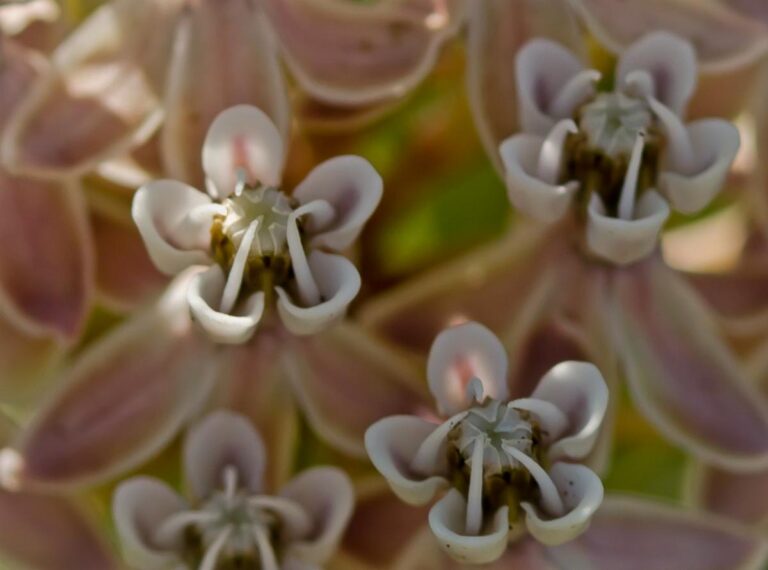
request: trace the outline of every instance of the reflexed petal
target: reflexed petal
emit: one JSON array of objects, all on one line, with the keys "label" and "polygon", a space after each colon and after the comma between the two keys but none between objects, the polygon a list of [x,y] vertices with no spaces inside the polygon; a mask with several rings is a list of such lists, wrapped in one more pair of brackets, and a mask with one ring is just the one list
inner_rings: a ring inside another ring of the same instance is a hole
[{"label": "reflexed petal", "polygon": [[66,570],[76,568],[80,569],[117,570],[122,566],[112,555],[106,542],[77,506],[64,498],[26,493],[16,493],[0,491],[0,551],[4,560],[9,559],[19,564],[7,567],[35,570]]},{"label": "reflexed petal", "polygon": [[739,148],[739,133],[737,128],[729,122],[718,120],[701,120],[690,124],[687,128],[693,147],[693,152],[700,167],[695,173],[688,175],[684,173],[662,172],[660,176],[660,188],[669,199],[674,209],[687,214],[693,214],[704,208],[722,190],[732,163]]},{"label": "reflexed petal", "polygon": [[161,481],[145,477],[136,477],[127,480],[120,484],[114,492],[112,510],[116,529],[125,559],[132,567],[148,570],[165,570],[179,563],[179,558],[173,551],[181,546],[184,537],[180,535],[161,542],[158,537],[158,532],[164,521],[172,515],[187,509],[183,500],[167,485]]},{"label": "reflexed petal", "polygon": [[614,305],[611,310],[617,347],[635,402],[651,421],[673,441],[705,460],[731,469],[750,470],[768,467],[768,408],[718,333],[717,324],[693,291],[669,269],[653,259],[646,264],[616,277]]},{"label": "reflexed petal", "polygon": [[[52,65],[34,86],[9,125],[3,143],[3,159],[19,171],[56,176],[79,174],[92,169],[100,162],[130,149],[146,139],[159,124],[162,114],[159,108],[158,94],[164,82],[173,31],[181,2],[158,2],[154,0],[117,0],[101,7],[58,47],[52,57]],[[139,34],[135,30],[151,30],[152,34]]]},{"label": "reflexed petal", "polygon": [[591,518],[602,502],[603,498],[603,486],[601,480],[595,473],[585,466],[565,463],[554,463],[549,473],[566,509],[566,514],[557,518],[541,516],[536,508],[530,503],[525,502],[521,504],[526,513],[526,527],[539,542],[550,545],[561,544],[574,539],[588,527]]},{"label": "reflexed petal", "polygon": [[660,31],[647,34],[631,45],[621,54],[617,70],[617,74],[621,82],[625,82],[633,73],[644,72],[649,75],[653,83],[653,92],[649,93],[679,116],[684,115],[686,106],[696,86],[697,76],[697,67],[696,54],[691,43],[680,37],[666,32]]},{"label": "reflexed petal", "polygon": [[394,414],[408,414],[421,407],[425,407],[426,395],[418,374],[399,355],[358,328],[346,323],[342,323],[317,335],[305,337],[290,337],[289,342],[290,351],[281,356],[299,402],[311,426],[319,436],[343,452],[360,457],[366,456],[363,441],[365,430],[377,420]]},{"label": "reflexed petal", "polygon": [[487,525],[478,535],[466,535],[464,528],[466,521],[466,501],[456,489],[451,489],[445,496],[432,507],[429,514],[429,525],[441,547],[449,555],[458,561],[474,564],[483,564],[495,561],[501,556],[507,545],[508,527],[508,507],[503,507],[496,511]]},{"label": "reflexed petal", "polygon": [[227,344],[240,344],[246,342],[255,332],[263,315],[265,306],[265,294],[261,291],[254,293],[237,305],[232,313],[225,313],[217,309],[220,305],[226,282],[226,278],[219,265],[214,265],[204,272],[194,276],[187,293],[189,308],[196,322],[205,332],[212,341]]},{"label": "reflexed petal", "polygon": [[279,186],[285,158],[283,139],[272,120],[262,111],[249,105],[238,105],[221,112],[212,123],[205,138],[202,154],[202,164],[206,175],[213,185],[219,198],[226,197],[235,191],[241,172],[245,177],[245,181],[254,184],[260,183],[269,186]]},{"label": "reflexed petal", "polygon": [[429,354],[427,374],[430,390],[436,401],[438,412],[443,416],[448,417],[467,409],[474,403],[468,389],[475,378],[481,382],[483,390],[482,398],[489,397],[501,401],[508,400],[507,372],[508,366],[506,351],[500,340],[487,327],[475,322],[469,322],[446,329],[436,337]]},{"label": "reflexed petal", "polygon": [[79,187],[72,184],[62,185],[45,183],[11,176],[0,170],[0,254],[0,312],[22,330],[32,335],[52,335],[71,341],[79,335],[90,307],[93,285],[93,247],[86,223],[85,205]]},{"label": "reflexed petal", "polygon": [[694,504],[707,510],[751,525],[762,524],[768,524],[768,470],[751,473],[733,473],[701,464],[696,467],[697,472],[694,480],[691,484]]},{"label": "reflexed petal", "polygon": [[409,504],[420,505],[429,503],[437,492],[448,486],[448,482],[443,476],[433,476],[425,477],[412,470],[412,463],[425,439],[438,427],[432,423],[415,416],[392,416],[380,420],[368,428],[365,435],[366,450],[371,461],[376,468],[385,478],[398,497]]},{"label": "reflexed petal", "polygon": [[514,55],[527,41],[536,37],[548,38],[560,42],[565,48],[575,50],[577,54],[583,49],[582,35],[567,0],[527,0],[512,2],[505,0],[486,0],[482,2],[471,2],[468,30],[468,85],[471,105],[477,127],[487,152],[498,168],[498,144],[519,130],[517,85],[513,63]]},{"label": "reflexed petal", "polygon": [[329,254],[317,250],[311,252],[307,259],[310,270],[319,290],[321,302],[313,306],[305,307],[296,304],[282,287],[275,288],[279,298],[277,304],[280,317],[287,329],[298,335],[308,335],[320,333],[345,315],[347,308],[357,295],[361,285],[360,275],[353,263],[341,255]]},{"label": "reflexed petal", "polygon": [[313,521],[311,536],[294,537],[290,547],[290,554],[301,560],[319,565],[325,563],[336,550],[353,512],[355,499],[351,482],[348,476],[339,469],[331,467],[317,467],[303,472],[293,479],[281,490],[280,495],[291,499],[300,505]]},{"label": "reflexed petal", "polygon": [[46,69],[46,61],[33,51],[22,47],[13,41],[5,38],[0,38],[0,54],[3,60],[3,65],[0,69],[0,127],[5,128],[7,122],[11,119],[18,104],[26,95],[30,87],[38,76]]},{"label": "reflexed petal", "polygon": [[557,221],[563,217],[572,203],[574,195],[578,189],[578,183],[574,182],[558,185],[548,183],[540,179],[536,173],[536,167],[544,140],[539,136],[522,134],[508,138],[501,146],[499,150],[504,166],[508,195],[515,208],[536,220],[549,223]]},{"label": "reflexed petal", "polygon": [[265,447],[261,436],[246,417],[226,410],[219,410],[208,415],[194,426],[186,436],[184,451],[184,472],[191,491],[197,499],[203,500],[210,497],[215,489],[224,487],[223,473],[227,467],[236,467],[238,485],[255,494],[263,492],[263,479],[266,463]]},{"label": "reflexed petal", "polygon": [[92,203],[90,219],[96,256],[96,285],[101,300],[120,311],[127,311],[159,293],[167,283],[167,278],[158,271],[150,259],[143,241],[133,221],[96,208]]},{"label": "reflexed petal", "polygon": [[159,270],[167,274],[175,274],[192,265],[203,265],[211,263],[208,254],[210,239],[210,228],[218,206],[211,203],[210,197],[183,183],[171,180],[159,180],[150,182],[139,189],[134,196],[132,207],[132,215],[147,248],[149,255]]},{"label": "reflexed petal", "polygon": [[[161,133],[163,158],[167,176],[203,187],[204,177],[200,162],[200,153],[208,128],[219,113],[235,105],[248,104],[256,106],[269,116],[276,126],[284,141],[288,140],[290,123],[287,92],[277,59],[276,46],[258,3],[245,0],[205,0],[189,4],[189,9],[176,37],[169,81],[164,103],[166,113]],[[227,193],[229,189],[221,187],[220,192]],[[201,77],[206,85],[201,89]]]},{"label": "reflexed petal", "polygon": [[368,5],[308,0],[265,0],[265,10],[283,48],[283,55],[300,85],[320,100],[350,105],[359,105],[402,96],[419,83],[434,65],[441,44],[455,32],[463,19],[464,3],[459,0],[409,0]]},{"label": "reflexed petal", "polygon": [[21,459],[21,470],[9,478],[19,478],[21,484],[60,486],[80,485],[102,480],[131,468],[149,458],[175,435],[184,421],[199,408],[211,387],[210,381],[217,361],[209,344],[195,334],[185,309],[184,292],[188,286],[186,275],[180,277],[161,301],[88,348],[77,360],[62,382],[60,388],[42,408],[22,435],[17,446]]},{"label": "reflexed petal", "polygon": [[588,210],[587,241],[590,250],[598,256],[618,265],[625,265],[636,262],[650,255],[658,244],[660,232],[670,213],[669,205],[656,191],[646,191],[636,205],[633,219],[625,220],[608,214],[598,193],[592,194]]},{"label": "reflexed petal", "polygon": [[332,158],[313,169],[302,183],[294,189],[293,196],[303,204],[316,200],[326,200],[333,208],[336,215],[329,226],[318,227],[310,217],[306,229],[313,235],[311,243],[317,247],[326,247],[339,251],[346,249],[356,240],[364,225],[373,213],[381,199],[384,184],[380,176],[367,160],[357,156],[348,155]]},{"label": "reflexed petal", "polygon": [[550,555],[565,567],[583,567],[599,570],[648,570],[652,568],[668,568],[678,570],[757,570],[765,560],[766,546],[757,536],[731,522],[707,515],[695,513],[653,502],[625,497],[608,498],[593,518],[590,529],[574,541],[549,550]]},{"label": "reflexed petal", "polygon": [[554,403],[569,419],[569,428],[566,436],[553,444],[549,450],[549,458],[554,461],[561,458],[582,459],[591,451],[597,439],[608,406],[608,388],[599,370],[594,365],[583,362],[562,362],[550,370],[541,380],[531,397]]},{"label": "reflexed petal", "polygon": [[578,0],[575,4],[579,9],[590,31],[600,43],[615,53],[620,53],[649,32],[661,30],[673,33],[689,41],[695,47],[700,75],[697,89],[688,111],[698,117],[734,115],[743,108],[751,93],[762,57],[768,50],[768,40],[761,25],[742,17],[715,2],[691,2],[687,0],[646,0],[639,2],[628,2],[621,0]]}]

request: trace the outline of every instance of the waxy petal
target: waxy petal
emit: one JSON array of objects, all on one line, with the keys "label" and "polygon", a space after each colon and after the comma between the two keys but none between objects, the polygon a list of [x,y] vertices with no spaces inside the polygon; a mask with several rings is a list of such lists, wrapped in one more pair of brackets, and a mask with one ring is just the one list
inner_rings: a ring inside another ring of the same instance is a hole
[{"label": "waxy petal", "polygon": [[441,45],[456,32],[463,19],[464,3],[456,0],[409,0],[398,2],[384,2],[373,5],[340,4],[334,2],[306,0],[265,0],[265,10],[283,48],[283,56],[299,84],[317,99],[333,103],[357,106],[403,96],[424,78],[434,65]]},{"label": "waxy petal", "polygon": [[423,505],[432,500],[437,492],[445,488],[449,484],[445,477],[429,474],[428,478],[416,472],[411,466],[424,440],[438,428],[435,424],[414,416],[392,416],[380,420],[367,429],[365,436],[365,444],[368,455],[375,468],[383,475],[394,492],[401,500],[413,505]]},{"label": "waxy petal", "polygon": [[481,2],[472,2],[469,14],[468,37],[468,63],[467,67],[470,102],[477,127],[486,150],[496,166],[500,167],[497,151],[499,143],[520,129],[522,118],[518,116],[518,87],[512,58],[528,40],[538,37],[551,39],[560,42],[565,48],[583,50],[583,39],[575,16],[566,0],[525,0],[521,2],[511,2],[504,0],[489,0]]},{"label": "waxy petal", "polygon": [[287,329],[298,335],[309,335],[319,333],[341,319],[346,314],[347,308],[357,295],[361,285],[361,278],[353,263],[341,255],[328,254],[318,250],[311,252],[306,261],[319,290],[321,303],[306,307],[296,304],[282,287],[275,288],[279,298],[277,304],[280,317]]},{"label": "waxy petal", "polygon": [[245,182],[276,187],[280,184],[285,157],[284,142],[273,121],[260,109],[247,105],[238,105],[221,112],[212,123],[208,131],[203,145],[202,158],[203,170],[216,193],[214,197],[223,198],[234,192],[242,176]]},{"label": "waxy petal", "polygon": [[[162,156],[167,176],[201,187],[205,183],[200,161],[200,152],[208,129],[219,113],[235,105],[247,104],[256,106],[271,118],[284,141],[288,140],[290,122],[287,91],[277,59],[276,46],[258,2],[243,0],[206,0],[189,4],[177,33],[164,101],[165,118],[161,131]],[[221,188],[220,192],[227,193],[229,189]],[[201,87],[201,77],[206,85]]]},{"label": "waxy petal", "polygon": [[216,357],[208,342],[196,335],[185,306],[184,292],[188,286],[188,276],[182,275],[162,300],[89,347],[76,361],[62,382],[60,388],[38,412],[15,446],[20,456],[20,472],[6,474],[10,485],[16,478],[21,485],[68,487],[101,481],[136,466],[156,452],[174,436],[182,425],[201,405],[211,388],[211,377],[216,364]]},{"label": "waxy petal", "polygon": [[0,552],[4,561],[16,563],[9,567],[31,570],[66,570],[76,568],[86,570],[119,570],[122,566],[113,556],[107,543],[83,511],[74,503],[59,497],[0,491]]},{"label": "waxy petal", "polygon": [[613,329],[618,351],[635,401],[651,422],[664,432],[667,437],[708,462],[735,470],[753,470],[768,467],[768,407],[718,333],[717,324],[693,291],[670,270],[655,260],[650,260],[647,264],[617,276],[614,284]]},{"label": "waxy petal", "polygon": [[[684,0],[651,0],[639,2],[628,2],[621,0],[577,0],[575,4],[590,31],[601,44],[616,54],[620,54],[647,33],[661,30],[672,33],[689,41],[695,47],[699,72],[698,88],[689,106],[689,113],[699,117],[714,116],[731,116],[741,110],[749,99],[762,58],[768,51],[768,41],[762,25],[741,16],[716,2],[695,3]],[[728,84],[727,90],[721,87]]]},{"label": "waxy petal", "polygon": [[124,558],[132,567],[150,570],[159,570],[172,567],[179,562],[179,558],[173,551],[183,544],[183,535],[167,538],[158,536],[158,532],[164,521],[171,516],[188,508],[183,500],[166,484],[158,480],[146,477],[135,477],[125,481],[118,486],[113,496],[112,509],[116,530],[121,544]]},{"label": "waxy petal", "polygon": [[437,403],[438,412],[446,418],[467,409],[475,403],[468,389],[474,380],[479,380],[482,386],[482,398],[489,397],[503,402],[508,399],[507,371],[508,367],[506,351],[500,340],[487,327],[475,322],[469,322],[449,328],[439,334],[433,344],[429,354],[427,373],[429,387]]},{"label": "waxy petal", "polygon": [[132,215],[146,246],[151,259],[160,271],[170,275],[175,274],[193,265],[206,265],[210,263],[208,253],[210,242],[210,228],[218,206],[212,203],[210,197],[183,183],[171,180],[159,180],[150,182],[140,188],[134,196],[132,207]]},{"label": "waxy petal", "polygon": [[554,443],[549,450],[549,458],[553,461],[559,459],[582,459],[590,453],[597,439],[608,405],[608,388],[599,370],[594,365],[583,362],[562,362],[550,370],[542,379],[530,398],[544,400],[553,403],[565,414],[569,421],[568,429],[565,436]]},{"label": "waxy petal", "polygon": [[52,335],[71,342],[79,335],[88,312],[93,291],[93,247],[87,225],[85,206],[79,187],[72,183],[62,185],[42,182],[11,176],[0,169],[0,240],[4,247],[0,248],[0,311],[23,331],[33,336]]},{"label": "waxy petal", "polygon": [[345,322],[316,335],[307,337],[292,337],[289,342],[290,352],[283,357],[283,363],[297,398],[311,426],[319,436],[338,449],[351,455],[365,457],[363,438],[366,429],[379,419],[396,414],[410,413],[419,408],[427,408],[425,390],[417,372],[402,357],[357,327]]},{"label": "waxy petal", "polygon": [[499,508],[489,520],[486,528],[477,535],[468,535],[465,531],[467,502],[457,489],[452,489],[431,508],[429,515],[429,525],[444,552],[458,561],[474,564],[483,564],[495,561],[501,556],[507,545],[508,527],[508,507]]},{"label": "waxy petal", "polygon": [[597,193],[592,194],[588,208],[587,243],[592,253],[617,265],[627,265],[638,261],[650,255],[658,244],[660,232],[670,213],[669,205],[656,191],[646,191],[638,202],[632,219],[625,220],[608,214],[602,201]]},{"label": "waxy petal", "polygon": [[598,570],[647,570],[651,568],[673,568],[677,570],[756,570],[761,567],[768,550],[760,537],[726,520],[649,501],[618,496],[608,498],[593,518],[589,530],[574,541],[549,550],[550,556],[561,565],[570,568],[575,560],[586,567]]},{"label": "waxy petal", "polygon": [[694,477],[690,484],[690,493],[695,505],[728,518],[741,521],[748,525],[768,524],[768,470],[752,473],[733,473],[701,464],[695,467]]},{"label": "waxy petal", "polygon": [[659,184],[661,190],[669,199],[674,209],[687,214],[693,214],[706,207],[717,194],[722,190],[732,163],[739,149],[740,139],[738,129],[732,124],[724,120],[711,119],[695,121],[686,127],[693,147],[693,154],[699,166],[695,172],[691,173],[661,172]]},{"label": "waxy petal", "polygon": [[[20,171],[56,177],[83,173],[96,167],[99,162],[129,150],[149,137],[163,119],[158,95],[164,82],[171,41],[181,1],[157,2],[153,0],[117,0],[101,7],[58,47],[52,57],[52,65],[37,82],[12,119],[5,134],[2,151],[5,163]],[[151,30],[152,34],[139,34],[135,30]]]},{"label": "waxy petal", "polygon": [[303,204],[316,200],[325,200],[333,207],[335,216],[329,226],[319,227],[310,217],[306,230],[312,234],[311,244],[317,247],[326,247],[339,251],[346,249],[356,240],[364,225],[373,213],[380,201],[383,191],[383,182],[380,176],[369,162],[361,157],[348,155],[335,157],[319,165],[312,170],[304,181],[295,188],[293,196]]},{"label": "waxy petal", "polygon": [[261,436],[246,417],[226,410],[220,410],[210,414],[190,429],[186,437],[184,447],[184,471],[191,493],[199,500],[209,499],[215,490],[224,488],[224,473],[227,467],[236,468],[238,486],[248,490],[254,495],[263,492],[263,477],[267,460],[264,443]]},{"label": "waxy petal", "polygon": [[285,486],[280,492],[280,496],[293,500],[304,509],[312,521],[312,535],[294,537],[289,550],[289,556],[316,564],[317,569],[330,558],[336,550],[354,510],[354,493],[350,479],[342,470],[331,467],[318,467],[302,472]]},{"label": "waxy petal", "polygon": [[631,45],[621,54],[616,73],[622,87],[627,88],[627,80],[634,74],[646,72],[652,81],[653,92],[646,95],[652,95],[679,116],[684,116],[685,108],[696,86],[697,76],[697,67],[696,54],[691,43],[675,35],[662,31],[647,34]]}]

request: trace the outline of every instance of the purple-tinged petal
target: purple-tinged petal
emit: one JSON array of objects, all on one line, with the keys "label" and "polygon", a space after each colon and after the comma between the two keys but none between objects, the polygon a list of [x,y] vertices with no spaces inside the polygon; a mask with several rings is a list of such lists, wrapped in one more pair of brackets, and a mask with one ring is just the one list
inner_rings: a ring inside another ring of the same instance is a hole
[{"label": "purple-tinged petal", "polygon": [[412,464],[425,440],[436,430],[438,426],[419,417],[402,415],[383,418],[368,428],[365,435],[365,447],[371,462],[382,475],[400,499],[412,505],[422,505],[432,500],[436,493],[448,486],[448,481],[442,476],[432,475],[425,477],[413,470]]},{"label": "purple-tinged petal", "polygon": [[285,156],[284,141],[271,118],[258,108],[248,105],[237,105],[221,112],[211,124],[204,141],[202,155],[203,169],[218,198],[223,198],[233,193],[243,177],[245,182],[253,184],[260,183],[269,186],[279,186],[281,180]]},{"label": "purple-tinged petal", "polygon": [[11,176],[0,169],[0,240],[4,247],[0,248],[0,311],[22,330],[32,335],[54,335],[68,341],[74,340],[79,334],[90,306],[94,281],[93,247],[87,226],[85,206],[79,186],[71,182],[64,185],[52,184]]},{"label": "purple-tinged petal", "polygon": [[575,50],[578,54],[583,48],[583,39],[577,21],[569,6],[569,2],[562,0],[525,0],[521,2],[510,2],[506,0],[488,0],[471,3],[468,26],[468,86],[471,105],[477,127],[486,150],[496,165],[500,167],[498,156],[499,143],[519,130],[521,123],[518,113],[518,89],[513,62],[514,55],[529,40],[536,37],[548,38],[560,42],[565,48]]},{"label": "purple-tinged petal", "polygon": [[106,539],[98,534],[97,529],[80,507],[68,500],[60,497],[0,491],[0,557],[14,568],[23,568],[27,570],[70,570],[74,568],[85,570],[117,570],[123,567],[113,556]]},{"label": "purple-tinged petal", "polygon": [[592,520],[589,530],[572,542],[548,550],[550,556],[565,568],[582,567],[598,570],[642,570],[666,568],[681,570],[757,570],[763,566],[768,549],[759,536],[727,520],[644,500],[618,496],[607,498]]},{"label": "purple-tinged petal", "polygon": [[217,358],[210,344],[196,334],[187,312],[184,297],[189,277],[182,274],[162,300],[89,347],[75,362],[62,381],[60,388],[41,408],[15,446],[20,459],[18,472],[5,473],[6,483],[57,488],[76,486],[103,480],[136,466],[153,455],[176,434],[183,423],[199,408],[210,391]]},{"label": "purple-tinged petal", "polygon": [[210,230],[214,217],[221,207],[212,203],[210,197],[192,187],[180,182],[171,180],[159,180],[150,182],[138,189],[133,199],[132,214],[151,259],[159,270],[170,275],[176,274],[193,265],[206,265],[211,262],[208,254],[210,243]]},{"label": "purple-tinged petal", "polygon": [[[619,54],[648,33],[654,31],[670,32],[687,40],[693,45],[698,60],[699,78],[697,90],[689,106],[689,113],[695,116],[728,116],[736,114],[748,101],[762,58],[768,50],[768,38],[762,25],[741,16],[716,2],[694,3],[683,0],[648,0],[644,1],[618,0],[577,0],[576,4],[589,30],[599,42],[613,52]],[[725,83],[729,89],[721,88]]]},{"label": "purple-tinged petal", "polygon": [[618,275],[613,283],[615,298],[610,310],[616,346],[635,402],[650,420],[672,440],[706,461],[735,470],[754,470],[768,467],[768,406],[748,380],[746,374],[719,334],[715,320],[693,291],[667,267],[654,260]]},{"label": "purple-tinged petal", "polygon": [[[278,63],[275,43],[258,2],[246,0],[205,0],[191,4],[177,33],[164,103],[165,118],[161,132],[162,153],[166,174],[202,188],[204,177],[200,162],[200,152],[208,129],[219,113],[235,105],[247,104],[256,106],[270,117],[284,141],[288,140],[290,124],[287,91]],[[205,87],[201,88],[200,79],[204,77]]]},{"label": "purple-tinged petal", "polygon": [[312,0],[265,0],[265,10],[281,44],[284,58],[300,85],[315,97],[323,101],[355,106],[403,96],[420,82],[433,67],[442,44],[456,32],[463,19],[464,3],[456,0],[411,0],[364,5]]},{"label": "purple-tinged petal", "polygon": [[[9,124],[3,140],[3,160],[15,169],[44,176],[63,176],[83,173],[96,167],[99,162],[127,151],[148,138],[163,119],[158,95],[164,83],[171,42],[181,3],[177,0],[158,2],[154,0],[117,0],[101,7],[58,47],[52,56],[51,66],[34,85]],[[136,33],[137,30],[151,30],[151,33]]]},{"label": "purple-tinged petal", "polygon": [[119,311],[127,311],[156,296],[168,282],[167,278],[160,273],[151,261],[137,228],[130,218],[101,209],[91,204],[90,222],[96,257],[96,285],[99,299],[109,306]]},{"label": "purple-tinged petal", "polygon": [[729,518],[741,521],[748,525],[768,524],[768,470],[752,473],[734,473],[701,464],[694,466],[694,473],[687,489],[691,499],[696,506]]},{"label": "purple-tinged petal", "polygon": [[319,199],[327,202],[334,208],[334,217],[330,224],[323,227],[317,227],[312,218],[308,220],[307,231],[312,234],[311,242],[313,246],[330,248],[339,251],[346,249],[356,240],[364,225],[373,213],[382,198],[383,184],[381,177],[367,160],[357,156],[348,155],[336,157],[326,161],[312,170],[304,181],[294,190],[293,195],[303,204]]},{"label": "purple-tinged petal", "polygon": [[117,534],[120,540],[124,558],[132,567],[149,570],[171,568],[180,561],[175,551],[183,545],[183,536],[163,537],[157,535],[163,522],[176,513],[188,509],[185,503],[166,483],[147,477],[135,477],[125,481],[118,486],[113,497],[112,510]]},{"label": "purple-tinged petal", "polygon": [[[488,328],[476,322],[468,322],[446,329],[437,336],[430,350],[427,368],[427,376],[430,390],[437,403],[438,412],[443,416],[448,417],[467,409],[474,404],[473,396],[489,397],[503,402],[509,398],[507,380],[508,363],[505,349],[501,342]],[[472,385],[478,379],[482,386],[482,394],[471,394]]]},{"label": "purple-tinged petal", "polygon": [[408,361],[382,343],[351,324],[342,323],[317,335],[290,339],[290,353],[283,355],[283,365],[299,402],[311,426],[319,436],[338,449],[351,455],[365,457],[363,436],[366,429],[377,420],[392,415],[412,412],[420,407],[426,408],[424,388],[419,376]]},{"label": "purple-tinged petal", "polygon": [[186,437],[184,448],[184,472],[191,492],[196,499],[203,500],[208,499],[217,488],[222,488],[224,484],[223,474],[227,466],[237,469],[237,483],[255,495],[263,491],[263,477],[267,461],[264,443],[261,436],[246,417],[227,410],[220,410],[211,413],[191,428]]}]

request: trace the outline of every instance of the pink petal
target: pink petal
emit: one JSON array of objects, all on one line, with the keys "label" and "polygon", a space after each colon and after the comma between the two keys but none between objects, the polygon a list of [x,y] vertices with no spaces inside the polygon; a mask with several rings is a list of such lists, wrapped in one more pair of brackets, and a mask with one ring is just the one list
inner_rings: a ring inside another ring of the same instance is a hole
[{"label": "pink petal", "polygon": [[0,249],[0,306],[4,314],[21,329],[33,335],[54,335],[70,341],[79,335],[89,308],[93,285],[93,256],[91,239],[86,224],[85,206],[78,186],[51,184],[11,176],[0,169],[0,242],[5,246]]},{"label": "pink petal", "polygon": [[96,284],[101,299],[117,309],[125,311],[156,295],[167,282],[167,278],[160,273],[152,263],[135,225],[129,217],[124,218],[113,213],[93,208],[91,212],[90,221],[96,253]]},{"label": "pink petal", "polygon": [[[735,114],[747,101],[754,83],[762,56],[768,51],[768,40],[761,25],[742,17],[715,2],[693,3],[682,0],[649,0],[640,2],[623,0],[578,0],[582,15],[590,31],[599,42],[615,53],[619,53],[648,32],[655,31],[671,32],[691,41],[697,53],[700,75],[696,93],[688,111],[697,116],[725,116]],[[721,89],[725,83],[729,89]]]},{"label": "pink petal", "polygon": [[0,491],[0,554],[4,559],[9,558],[29,570],[70,570],[75,568],[85,570],[117,570],[121,567],[108,548],[105,538],[99,535],[81,510],[69,501],[62,498],[25,493],[15,493]]},{"label": "pink petal", "polygon": [[473,2],[469,15],[468,32],[468,77],[470,100],[475,121],[486,149],[499,167],[498,149],[499,143],[517,131],[519,127],[514,58],[519,49],[529,40],[535,37],[544,37],[557,41],[578,54],[583,49],[582,37],[568,2],[564,0],[510,2],[506,0],[488,0],[481,2]]},{"label": "pink petal", "polygon": [[695,504],[709,511],[752,525],[760,523],[768,523],[768,470],[752,473],[737,474],[703,465],[698,466],[693,489]]},{"label": "pink petal", "polygon": [[[277,59],[276,46],[258,2],[243,0],[205,0],[192,4],[177,36],[165,102],[166,114],[161,136],[163,157],[168,176],[204,188],[204,177],[200,162],[200,154],[208,128],[219,113],[232,106],[246,104],[257,106],[271,118],[284,140],[288,140],[289,124],[288,95]],[[201,77],[206,87],[200,88]]]},{"label": "pink petal", "polygon": [[658,503],[625,497],[607,498],[593,519],[589,530],[573,542],[549,550],[551,558],[567,567],[576,560],[593,570],[643,570],[667,568],[677,570],[733,570],[758,568],[768,551],[757,535],[726,520],[702,514],[698,514]]},{"label": "pink petal", "polygon": [[200,338],[189,320],[183,297],[187,284],[185,275],[171,287],[165,298],[91,346],[76,361],[62,383],[61,388],[40,411],[21,437],[17,447],[21,457],[21,469],[17,476],[22,484],[61,486],[79,485],[102,480],[131,468],[152,456],[176,433],[186,419],[197,410],[210,390],[216,359],[210,344]]},{"label": "pink petal", "polygon": [[319,100],[357,106],[403,95],[421,81],[435,64],[440,46],[445,40],[455,33],[463,18],[463,2],[454,0],[407,0],[399,2],[387,2],[370,6],[327,1],[289,0],[266,0],[265,9],[281,43],[286,61],[300,85]]},{"label": "pink petal", "polygon": [[618,275],[615,284],[614,330],[618,350],[636,403],[651,421],[673,441],[710,462],[733,469],[748,470],[768,467],[768,407],[765,403],[719,335],[714,319],[692,290],[669,269],[654,259],[630,272]]},{"label": "pink petal", "polygon": [[410,413],[426,403],[422,378],[409,362],[383,344],[351,324],[343,323],[311,337],[292,337],[291,353],[284,358],[285,372],[290,380],[295,394],[312,428],[326,441],[343,452],[360,457],[365,457],[363,438],[366,429],[377,420],[390,415]]},{"label": "pink petal", "polygon": [[[117,0],[101,7],[58,47],[52,56],[52,65],[36,83],[9,125],[3,147],[4,159],[18,170],[48,176],[71,175],[93,169],[100,161],[125,151],[145,140],[158,125],[162,117],[159,111],[159,93],[164,81],[180,1],[162,2],[154,0]],[[151,31],[151,33],[136,33],[137,29]]]}]

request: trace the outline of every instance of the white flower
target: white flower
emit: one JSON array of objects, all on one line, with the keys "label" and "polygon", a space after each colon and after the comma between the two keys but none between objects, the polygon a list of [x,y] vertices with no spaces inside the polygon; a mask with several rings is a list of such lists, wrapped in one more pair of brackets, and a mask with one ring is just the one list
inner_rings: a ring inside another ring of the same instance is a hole
[{"label": "white flower", "polygon": [[342,316],[360,288],[360,277],[352,262],[341,256],[323,250],[344,250],[352,244],[377,205],[382,195],[382,180],[367,160],[353,156],[336,157],[316,167],[289,197],[279,187],[284,159],[283,141],[269,118],[257,108],[239,105],[221,113],[212,124],[203,146],[202,161],[207,178],[207,195],[178,181],[162,180],[149,183],[138,190],[133,201],[133,216],[154,263],[163,271],[172,275],[191,265],[210,265],[207,271],[198,275],[190,288],[188,298],[192,314],[211,337],[219,342],[238,343],[249,339],[274,299],[283,324],[294,334],[314,334]]},{"label": "white flower", "polygon": [[544,223],[558,221],[576,204],[585,210],[587,248],[594,254],[616,264],[629,264],[649,255],[656,247],[659,234],[672,208],[687,214],[698,212],[719,192],[739,146],[738,130],[731,123],[713,118],[684,124],[684,110],[695,88],[697,69],[696,55],[689,42],[663,31],[646,35],[622,53],[613,79],[614,91],[599,91],[600,72],[584,68],[575,56],[556,43],[540,39],[529,42],[517,55],[516,72],[520,118],[524,133],[512,136],[501,144],[500,153],[505,167],[509,197],[515,207]]},{"label": "white flower", "polygon": [[507,358],[502,344],[488,329],[476,323],[465,323],[442,332],[432,345],[428,366],[428,382],[442,420],[435,421],[413,416],[393,416],[376,422],[366,433],[366,448],[373,463],[401,499],[415,505],[427,503],[440,491],[450,489],[430,510],[429,525],[443,549],[459,561],[485,564],[502,556],[509,538],[522,530],[521,517],[532,536],[546,544],[559,544],[572,539],[585,530],[591,517],[602,501],[603,487],[599,477],[588,467],[572,462],[585,459],[594,445],[608,402],[607,388],[599,370],[589,363],[563,362],[548,372],[530,397],[510,400],[507,385]]},{"label": "white flower", "polygon": [[262,440],[246,418],[227,411],[219,411],[210,415],[191,431],[184,447],[184,468],[191,497],[187,502],[163,482],[145,477],[136,477],[123,482],[116,490],[113,502],[113,515],[126,560],[136,570],[211,570],[224,567],[240,568],[255,567],[265,570],[292,570],[300,568],[320,568],[333,554],[352,513],[354,500],[351,482],[339,469],[321,467],[308,470],[296,477],[276,494],[264,494],[265,449]]}]

